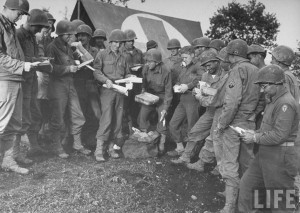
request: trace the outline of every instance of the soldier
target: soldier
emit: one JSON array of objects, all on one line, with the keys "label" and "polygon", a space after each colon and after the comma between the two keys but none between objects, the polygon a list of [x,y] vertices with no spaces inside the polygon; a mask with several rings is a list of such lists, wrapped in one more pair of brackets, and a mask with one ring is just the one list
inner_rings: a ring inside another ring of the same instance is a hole
[{"label": "soldier", "polygon": [[[22,128],[17,136],[16,141],[14,145],[14,151],[16,156],[16,160],[20,162],[25,164],[32,163],[32,160],[26,158],[20,153],[20,149],[21,135],[27,134],[29,141],[30,145],[30,149],[27,153],[28,156],[32,156],[36,154],[45,154],[47,151],[41,148],[38,143],[38,133],[41,127],[42,115],[37,103],[38,84],[37,79],[36,70],[31,71],[23,74],[24,81],[22,83],[23,98],[22,109],[23,112],[22,117]],[[43,59],[39,57],[38,50],[38,43],[37,45],[35,34],[41,31],[45,27],[49,27],[47,15],[43,11],[39,9],[32,9],[29,13],[26,23],[19,28],[16,32],[21,45],[22,49],[24,53],[26,62],[33,62],[38,61]]]},{"label": "soldier", "polygon": [[[199,102],[195,98],[192,93],[192,91],[197,85],[201,79],[204,72],[199,63],[194,63],[195,52],[194,47],[190,46],[184,46],[180,52],[184,62],[185,62],[186,66],[182,68],[176,84],[174,87],[174,92],[180,93],[180,101],[176,108],[169,125],[171,135],[176,143],[176,147],[174,151],[167,152],[169,155],[174,156],[182,154],[184,150],[183,141],[183,136],[181,133],[181,128],[182,130],[184,120],[187,120],[188,126],[188,132],[190,131],[199,118],[199,110],[198,112]],[[176,86],[179,89],[176,92]]]},{"label": "soldier", "polygon": [[266,66],[265,61],[264,62],[266,55],[266,51],[262,46],[255,44],[253,44],[248,47],[248,49],[247,56],[251,63],[260,69],[265,66]]},{"label": "soldier", "polygon": [[[95,145],[96,141],[96,133],[99,127],[100,111],[99,95],[98,90],[94,76],[93,71],[89,68],[85,66],[74,74],[74,85],[78,95],[80,105],[84,116],[86,120],[82,130],[82,137],[81,135],[82,140],[85,139],[85,145]],[[75,35],[78,41],[82,44],[83,48],[89,52],[94,59],[98,52],[97,48],[91,47],[89,43],[92,36],[92,29],[87,25],[83,24],[78,26],[76,30],[76,34]],[[77,59],[79,59],[81,63],[85,61],[81,57]],[[92,64],[89,65],[92,66]]]},{"label": "soldier", "polygon": [[143,70],[143,87],[142,92],[147,92],[158,96],[159,100],[156,104],[147,106],[148,105],[142,105],[140,113],[140,129],[146,132],[148,129],[148,118],[151,112],[156,110],[158,117],[158,121],[157,125],[156,130],[161,136],[159,144],[159,152],[162,153],[164,152],[164,146],[166,139],[166,126],[164,120],[171,103],[172,99],[172,88],[171,75],[170,71],[166,65],[162,61],[162,57],[161,52],[155,49],[148,50],[147,63]]},{"label": "soldier", "polygon": [[31,67],[31,62],[25,62],[25,57],[16,34],[15,23],[22,18],[22,15],[28,15],[29,8],[29,4],[27,0],[6,0],[2,14],[0,14],[0,40],[1,38],[0,47],[0,89],[0,100],[1,104],[0,107],[0,154],[3,159],[1,163],[1,167],[6,170],[10,170],[22,174],[28,174],[29,170],[21,167],[16,163],[13,151],[13,145],[17,139],[17,135],[22,127],[22,87],[21,83],[23,80],[22,76],[23,72],[29,72]]},{"label": "soldier", "polygon": [[[222,151],[222,145],[221,140],[215,136],[215,128],[220,114],[222,110],[223,100],[225,89],[224,89],[228,76],[228,74],[221,68],[220,63],[220,57],[214,49],[204,51],[201,55],[200,58],[201,65],[206,67],[207,72],[202,75],[202,80],[208,84],[210,88],[216,89],[217,92],[215,96],[205,95],[200,94],[196,94],[196,98],[201,102],[199,103],[206,107],[206,112],[201,116],[197,122],[193,127],[189,133],[188,142],[185,148],[185,150],[181,157],[177,160],[171,161],[174,163],[188,163],[186,167],[202,172],[204,171],[204,164],[213,162],[215,156],[217,160],[217,167],[220,163]],[[199,156],[199,160],[194,164],[189,163],[193,153],[193,150],[197,142],[204,140],[206,137],[206,141],[204,146],[201,150]]]},{"label": "soldier", "polygon": [[195,60],[197,61],[199,56],[200,56],[203,51],[208,49],[209,47],[209,45],[211,41],[209,38],[205,37],[199,37],[201,38],[197,38],[192,41],[192,45],[195,49]]},{"label": "soldier", "polygon": [[[137,39],[136,34],[133,30],[129,29],[128,29],[124,31],[126,38],[124,45],[122,48],[120,48],[121,53],[125,56],[128,66],[131,68],[137,65],[141,65],[144,64],[144,59],[142,51],[134,46],[135,39]],[[141,89],[142,89],[140,84],[134,84],[132,89],[129,93],[128,97],[125,98],[125,111],[124,109],[126,119],[125,120],[129,119],[129,121],[125,125],[128,129],[130,133],[131,131],[131,127],[138,127],[137,120],[138,115],[140,110],[140,106],[135,102],[135,95],[137,95],[141,93]],[[135,71],[131,69],[131,74],[136,76],[138,77],[142,77],[142,67]]]},{"label": "soldier", "polygon": [[223,48],[226,46],[224,42],[225,41],[223,41],[220,39],[214,39],[210,42],[209,47],[210,48],[214,49],[218,52]]},{"label": "soldier", "polygon": [[157,42],[153,40],[149,40],[146,44],[147,51],[149,51],[151,49],[157,49],[158,47],[158,46]]},{"label": "soldier", "polygon": [[253,84],[257,77],[258,69],[247,60],[247,53],[248,47],[246,42],[240,39],[236,39],[228,43],[226,49],[228,56],[228,58],[232,65],[229,77],[227,81],[224,98],[224,103],[221,114],[219,118],[216,130],[217,132],[217,137],[222,137],[223,141],[223,153],[219,170],[225,182],[226,202],[224,207],[220,212],[225,212],[234,213],[238,191],[239,179],[239,160],[242,174],[247,168],[250,162],[254,158],[253,151],[253,144],[240,144],[240,136],[228,125],[255,130],[255,123],[252,117],[256,117],[255,112],[259,105],[260,90],[258,85]]},{"label": "soldier", "polygon": [[[179,53],[179,51],[181,47],[180,41],[177,39],[170,39],[167,44],[167,48],[171,53],[170,57],[167,58],[163,60],[164,64],[170,69],[172,78],[172,86],[174,86],[177,82],[179,74],[180,74],[182,59]],[[170,121],[177,106],[179,102],[180,94],[176,93],[173,93],[173,97],[172,102],[170,107],[166,118],[167,122],[169,122]]]},{"label": "soldier", "polygon": [[292,63],[295,58],[295,55],[292,49],[286,46],[282,45],[275,47],[274,49],[271,54],[272,54],[272,59],[271,64],[275,64],[279,66],[283,69],[285,76],[285,84],[288,90],[292,95],[295,99],[298,104],[299,102],[300,93],[299,90],[299,85],[296,78],[289,69]]},{"label": "soldier", "polygon": [[[109,143],[109,153],[112,158],[119,158],[118,153],[114,149],[114,140],[117,144],[123,137],[121,129],[122,125],[122,121],[124,106],[124,95],[112,89],[113,83],[116,80],[123,79],[127,77],[131,76],[128,64],[127,65],[126,59],[119,50],[120,44],[125,39],[124,34],[120,29],[116,29],[111,32],[109,36],[109,40],[110,46],[106,50],[98,52],[94,62],[94,67],[96,70],[94,73],[96,80],[102,84],[106,84],[106,88],[102,87],[100,91],[100,99],[101,111],[102,113],[100,119],[99,127],[96,138],[97,138],[97,147],[94,154],[97,161],[103,162],[105,160],[103,155],[105,143]],[[112,140],[109,139],[113,136]]]},{"label": "soldier", "polygon": [[47,46],[47,56],[54,58],[52,61],[53,68],[53,72],[50,77],[49,88],[49,97],[53,110],[49,125],[55,147],[56,154],[61,158],[68,158],[69,156],[64,150],[61,144],[61,131],[64,125],[65,112],[68,113],[70,124],[70,132],[74,139],[73,148],[79,152],[88,155],[91,151],[84,148],[81,141],[81,131],[85,121],[74,85],[73,75],[78,71],[78,66],[76,66],[73,56],[73,52],[69,43],[75,33],[72,23],[66,20],[63,20],[57,23],[56,31],[57,37]]},{"label": "soldier", "polygon": [[105,31],[101,29],[96,29],[93,34],[92,40],[91,40],[94,45],[94,47],[98,49],[98,51],[101,51],[106,49],[105,43],[103,43],[107,40],[107,36]]},{"label": "soldier", "polygon": [[[297,155],[294,144],[297,134],[299,121],[298,104],[283,84],[285,80],[284,72],[278,65],[268,65],[260,70],[256,83],[260,86],[261,90],[271,98],[271,102],[267,104],[264,114],[262,124],[259,130],[255,131],[251,130],[246,130],[242,135],[243,142],[247,144],[255,143],[259,145],[259,150],[250,166],[241,179],[238,205],[240,212],[245,213],[254,211],[253,208],[254,189],[263,189],[261,188],[271,189],[288,190],[294,189],[294,182],[297,171]],[[288,212],[294,212],[294,209],[287,209],[286,206],[288,202],[286,196],[280,196],[281,200],[277,203],[279,208],[276,208],[276,204],[274,199],[269,200],[271,211]],[[266,194],[261,194],[260,199],[262,197],[266,198]],[[268,201],[262,202],[258,200],[265,205]]]}]

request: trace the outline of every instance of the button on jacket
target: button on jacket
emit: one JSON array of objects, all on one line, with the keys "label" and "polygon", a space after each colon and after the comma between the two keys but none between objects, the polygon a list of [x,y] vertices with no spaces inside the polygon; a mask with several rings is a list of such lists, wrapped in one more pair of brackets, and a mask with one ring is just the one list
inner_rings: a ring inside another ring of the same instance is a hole
[{"label": "button on jacket", "polygon": [[0,41],[1,39],[0,46],[0,80],[21,81],[23,80],[22,75],[24,69],[24,65],[25,57],[16,34],[16,30],[14,24],[10,22],[7,18],[0,14]]}]

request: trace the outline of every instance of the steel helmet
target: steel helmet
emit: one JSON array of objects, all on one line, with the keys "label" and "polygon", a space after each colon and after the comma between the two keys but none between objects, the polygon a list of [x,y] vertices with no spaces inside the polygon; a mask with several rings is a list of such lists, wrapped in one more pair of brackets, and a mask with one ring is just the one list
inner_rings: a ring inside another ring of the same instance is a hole
[{"label": "steel helmet", "polygon": [[78,26],[76,30],[76,35],[81,34],[79,33],[84,33],[90,35],[88,36],[92,36],[92,30],[88,25],[84,24],[79,26]]},{"label": "steel helmet", "polygon": [[230,55],[234,55],[239,56],[245,58],[247,58],[248,47],[247,43],[243,40],[239,39],[236,39],[229,42],[226,48],[227,53]]},{"label": "steel helmet", "polygon": [[100,29],[97,29],[94,31],[93,38],[100,37],[105,38],[103,39],[107,40],[107,35],[105,31]]},{"label": "steel helmet", "polygon": [[150,49],[155,48],[158,46],[157,42],[153,40],[151,40],[146,43],[147,51]]},{"label": "steel helmet", "polygon": [[5,4],[4,5],[5,7],[10,9],[13,10],[18,10],[23,12],[24,14],[29,15],[28,10],[29,12],[29,2],[26,0],[6,0]]},{"label": "steel helmet", "polygon": [[115,29],[112,31],[111,32],[109,36],[109,42],[121,42],[125,40],[126,40],[125,37],[125,36],[124,32],[119,29]]},{"label": "steel helmet", "polygon": [[278,46],[277,46],[271,53],[274,58],[279,62],[288,66],[290,66],[295,58],[295,54],[293,50],[289,47],[282,45]]},{"label": "steel helmet", "polygon": [[168,50],[172,49],[181,48],[181,45],[179,40],[177,39],[173,39],[169,40],[167,44],[167,48]]},{"label": "steel helmet", "polygon": [[247,53],[248,55],[254,53],[266,53],[266,50],[261,46],[257,44],[253,44],[249,46],[248,47],[248,51]]},{"label": "steel helmet", "polygon": [[30,25],[38,25],[48,27],[50,26],[48,22],[48,18],[45,12],[39,9],[33,9],[29,12],[29,16],[27,18],[27,23]]},{"label": "steel helmet", "polygon": [[213,48],[217,50],[218,51],[220,51],[223,47],[224,49],[225,45],[224,41],[223,41],[220,39],[215,39],[211,41],[209,45],[209,48]]},{"label": "steel helmet", "polygon": [[79,26],[85,24],[82,20],[78,19],[74,19],[74,21],[73,19],[71,23],[73,24],[75,31],[78,27]]},{"label": "steel helmet", "polygon": [[162,61],[162,55],[160,51],[156,49],[150,49],[149,51],[148,49],[147,56],[147,60],[149,61],[153,61],[159,63]]},{"label": "steel helmet", "polygon": [[256,84],[283,84],[285,81],[285,77],[283,69],[279,66],[277,65],[271,64],[260,69],[258,73],[257,80],[255,83]]},{"label": "steel helmet", "polygon": [[228,55],[226,51],[226,47],[225,47],[221,49],[216,57],[224,62],[229,62],[228,57]]},{"label": "steel helmet", "polygon": [[202,38],[197,38],[192,41],[192,45],[195,47],[206,47],[208,48],[211,41],[208,37],[200,37]]},{"label": "steel helmet", "polygon": [[126,36],[126,41],[131,41],[135,39],[137,39],[136,33],[132,30],[130,29],[125,30],[124,32]]},{"label": "steel helmet", "polygon": [[75,34],[75,31],[74,26],[70,21],[66,20],[62,20],[58,22],[56,28],[56,34],[58,35],[71,34]]},{"label": "steel helmet", "polygon": [[203,51],[200,56],[199,58],[201,66],[203,66],[207,63],[213,61],[219,61],[219,58],[217,58],[218,53],[217,52],[215,49],[210,49]]}]

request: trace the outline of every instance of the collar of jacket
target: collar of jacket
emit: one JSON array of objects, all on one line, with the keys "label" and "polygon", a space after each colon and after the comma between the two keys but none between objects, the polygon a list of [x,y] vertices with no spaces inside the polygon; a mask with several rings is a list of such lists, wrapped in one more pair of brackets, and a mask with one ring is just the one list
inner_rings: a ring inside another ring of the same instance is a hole
[{"label": "collar of jacket", "polygon": [[118,57],[122,54],[121,53],[120,50],[118,50],[115,52],[112,51],[110,46],[108,49],[108,54],[113,54]]},{"label": "collar of jacket", "polygon": [[271,97],[271,103],[274,103],[278,98],[282,96],[286,93],[288,92],[287,88],[286,88],[283,86],[281,90],[277,92],[277,94],[275,96]]},{"label": "collar of jacket", "polygon": [[17,24],[10,21],[10,20],[6,18],[3,14],[0,14],[0,21],[3,25],[6,30],[10,31],[14,30],[14,29],[16,25]]},{"label": "collar of jacket", "polygon": [[237,65],[241,63],[246,62],[250,63],[250,60],[248,59],[240,59],[240,60],[232,64],[231,67],[232,68]]}]

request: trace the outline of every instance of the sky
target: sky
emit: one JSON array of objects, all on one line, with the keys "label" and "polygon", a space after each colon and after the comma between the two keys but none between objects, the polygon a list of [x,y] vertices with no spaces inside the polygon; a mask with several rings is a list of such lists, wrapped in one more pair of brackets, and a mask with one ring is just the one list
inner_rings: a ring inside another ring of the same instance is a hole
[{"label": "sky", "polygon": [[[229,5],[227,4],[233,0],[147,0],[144,4],[139,0],[130,0],[128,4],[129,8],[175,17],[185,19],[196,21],[200,21],[201,26],[203,34],[208,30],[210,25],[209,20],[220,7]],[[280,45],[285,45],[289,46],[296,51],[298,39],[300,42],[300,0],[257,0],[265,5],[266,7],[265,11],[276,14],[277,19],[280,23],[279,32],[277,38],[277,43]],[[76,0],[29,0],[30,5],[30,9],[37,8],[48,8],[57,20],[61,20],[64,16],[67,7],[67,17],[70,17],[75,6]],[[249,0],[236,0],[236,2],[243,3],[247,3]],[[4,6],[5,0],[0,0],[0,4]],[[24,22],[26,18],[23,18],[18,25]]]}]

